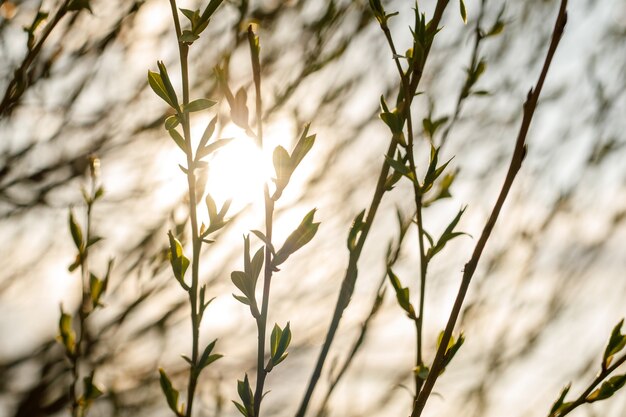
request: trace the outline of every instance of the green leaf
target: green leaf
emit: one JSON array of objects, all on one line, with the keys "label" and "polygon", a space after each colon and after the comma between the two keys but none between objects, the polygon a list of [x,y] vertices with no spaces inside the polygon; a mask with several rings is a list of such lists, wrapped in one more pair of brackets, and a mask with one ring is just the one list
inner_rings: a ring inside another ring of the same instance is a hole
[{"label": "green leaf", "polygon": [[387,274],[394,289],[399,306],[405,311],[410,318],[416,319],[414,307],[410,302],[410,292],[408,287],[404,288],[401,284],[399,279],[394,273],[391,268],[387,268]]},{"label": "green leaf", "polygon": [[238,410],[243,416],[248,417],[248,413],[245,407],[241,404],[233,400],[231,400],[233,404],[237,407]]},{"label": "green leaf", "polygon": [[626,374],[612,377],[606,381],[602,383],[601,387],[592,392],[585,400],[589,403],[591,403],[609,398],[616,392],[626,384]]},{"label": "green leaf", "polygon": [[200,17],[199,10],[195,10],[195,11],[189,9],[179,8],[179,9],[183,14],[190,22],[193,25],[199,18]]},{"label": "green leaf", "polygon": [[308,131],[310,127],[310,124],[306,124],[304,129],[290,157],[291,163],[291,170],[293,171],[300,163],[312,148],[315,142],[316,136],[315,134],[311,135],[308,135]]},{"label": "green leaf", "polygon": [[276,323],[273,329],[271,336],[271,365],[272,367],[279,364],[281,362],[287,357],[286,351],[290,343],[292,337],[290,327],[289,321],[283,330]]},{"label": "green leaf", "polygon": [[155,72],[148,71],[148,82],[153,91],[167,103],[171,107],[177,110],[179,109],[175,104],[173,100],[169,96],[167,90],[162,79],[161,75]]},{"label": "green leaf", "polygon": [[188,292],[190,288],[184,281],[185,273],[190,263],[189,259],[185,257],[181,243],[173,235],[169,230],[168,235],[170,246],[170,261],[173,271],[175,277],[182,287]]},{"label": "green leaf", "polygon": [[314,223],[313,221],[316,208],[307,213],[298,227],[290,234],[281,248],[276,253],[272,261],[272,266],[275,268],[284,262],[291,255],[306,244],[311,241],[317,232],[320,223]]},{"label": "green leaf", "polygon": [[250,301],[247,297],[243,296],[235,295],[237,294],[232,294],[234,298],[245,305],[251,306]]},{"label": "green leaf", "polygon": [[200,357],[197,368],[198,375],[201,370],[217,360],[224,356],[220,354],[211,354],[214,347],[217,341],[217,338],[207,346]]},{"label": "green leaf", "polygon": [[90,247],[94,245],[104,239],[103,237],[99,236],[93,236],[91,237],[90,237],[87,243],[86,247]]},{"label": "green leaf", "polygon": [[236,287],[240,290],[247,296],[250,292],[250,289],[248,285],[247,275],[242,271],[232,271],[231,274],[231,280]]},{"label": "green leaf", "polygon": [[466,7],[464,1],[465,0],[460,0],[460,13],[464,23],[467,24],[467,14]]},{"label": "green leaf", "polygon": [[552,416],[564,407],[565,405],[570,403],[564,403],[565,398],[569,391],[571,387],[571,384],[567,384],[562,390],[559,397],[555,402],[552,407],[550,411],[550,416]]},{"label": "green leaf", "polygon": [[240,409],[244,415],[250,417],[254,417],[254,395],[250,386],[247,374],[246,373],[243,381],[237,380],[237,389],[239,396],[242,401],[243,405],[242,409]]},{"label": "green leaf", "polygon": [[163,392],[165,396],[169,407],[176,415],[180,415],[178,408],[178,402],[179,392],[173,388],[172,384],[169,378],[165,372],[162,368],[159,369],[160,377],[160,384]]},{"label": "green leaf", "polygon": [[186,154],[187,152],[186,146],[186,142],[185,140],[179,132],[175,129],[169,129],[168,131],[171,137],[179,148]]},{"label": "green leaf", "polygon": [[250,267],[250,271],[247,271],[250,277],[253,281],[255,285],[262,269],[264,261],[264,249],[262,246],[255,254],[252,259]]},{"label": "green leaf", "polygon": [[216,104],[216,101],[211,100],[203,98],[197,99],[190,102],[190,103],[183,107],[183,112],[187,113],[192,112],[196,112],[204,110],[209,108]]},{"label": "green leaf", "polygon": [[159,71],[160,76],[167,95],[173,104],[174,109],[177,111],[180,109],[177,96],[175,91],[171,83],[166,67],[162,61],[157,61],[157,64]]},{"label": "green leaf", "polygon": [[92,273],[90,273],[90,296],[92,303],[94,307],[99,305],[99,301],[104,289],[104,282],[98,278]]},{"label": "green leaf", "polygon": [[455,217],[447,227],[435,245],[429,248],[426,255],[428,259],[431,259],[444,248],[447,243],[457,237],[463,235],[469,235],[463,232],[455,232],[454,230],[458,223],[461,217],[466,209],[466,206],[459,210],[459,211]]},{"label": "green leaf", "polygon": [[395,112],[384,112],[379,115],[383,121],[390,129],[392,133],[397,134],[402,133],[403,129],[403,119]]},{"label": "green leaf", "polygon": [[609,366],[615,354],[619,353],[626,345],[626,335],[621,334],[621,329],[625,320],[623,318],[613,329],[608,343],[605,350],[603,357],[602,368],[605,369]]},{"label": "green leaf", "polygon": [[[445,355],[444,355],[442,371],[439,373],[443,373],[446,367],[451,361],[460,348],[463,344],[465,339],[462,332],[459,336],[458,340],[455,341],[454,337],[451,337],[447,347]],[[438,345],[439,345],[443,336],[443,331],[439,337]]]},{"label": "green leaf", "polygon": [[362,230],[364,225],[364,218],[366,210],[364,209],[357,215],[351,226],[347,241],[347,246],[349,251],[353,251],[356,247],[357,242],[357,238]]},{"label": "green leaf", "polygon": [[76,221],[73,214],[73,212],[70,208],[69,213],[69,218],[68,218],[71,235],[74,243],[79,252],[82,252],[84,248],[83,245],[83,239],[82,232],[81,228]]},{"label": "green leaf", "polygon": [[84,389],[83,398],[88,401],[95,400],[103,394],[102,390],[97,387],[93,382],[94,375],[95,371],[92,371],[89,376],[83,378]]},{"label": "green leaf", "polygon": [[166,119],[164,123],[165,129],[169,131],[170,130],[176,128],[179,124],[180,123],[179,119],[177,115],[173,115],[166,118]]},{"label": "green leaf", "polygon": [[68,355],[73,355],[75,351],[75,334],[72,328],[72,317],[68,314],[63,311],[63,307],[61,305],[61,315],[59,321],[59,338],[61,342],[65,348]]}]

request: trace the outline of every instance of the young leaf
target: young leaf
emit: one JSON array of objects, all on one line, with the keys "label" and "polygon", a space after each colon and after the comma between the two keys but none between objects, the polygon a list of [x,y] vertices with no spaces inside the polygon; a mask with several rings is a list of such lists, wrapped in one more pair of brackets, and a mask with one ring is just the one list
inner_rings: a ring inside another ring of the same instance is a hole
[{"label": "young leaf", "polygon": [[94,375],[95,371],[92,371],[89,375],[83,378],[84,388],[83,398],[87,401],[91,401],[100,397],[103,393],[93,382]]},{"label": "young leaf", "polygon": [[292,254],[309,242],[310,242],[317,232],[320,223],[314,223],[313,221],[316,208],[307,213],[300,224],[295,231],[290,234],[281,248],[276,253],[272,261],[272,266],[275,268],[284,262]]},{"label": "young leaf", "polygon": [[189,291],[189,287],[184,281],[184,276],[187,269],[190,263],[189,259],[185,257],[182,247],[181,243],[174,237],[171,231],[169,231],[168,235],[170,246],[170,261],[173,271],[175,277],[182,287],[187,291]]},{"label": "young leaf", "polygon": [[[432,259],[435,255],[441,251],[449,241],[459,236],[463,235],[467,235],[467,233],[461,232],[455,232],[454,229],[458,223],[466,208],[466,206],[459,211],[455,217],[447,227],[435,245],[429,248],[426,255],[428,259]],[[429,239],[432,240],[432,238]]]},{"label": "young leaf", "polygon": [[202,354],[199,360],[197,368],[197,372],[200,373],[200,371],[212,363],[224,356],[220,354],[211,354],[212,351],[215,345],[217,340],[212,341],[205,349]]},{"label": "young leaf", "polygon": [[287,356],[286,351],[291,341],[291,337],[290,323],[288,322],[284,329],[281,329],[276,323],[273,329],[271,336],[271,363],[269,369],[273,368],[273,366],[277,365],[284,360]]},{"label": "young leaf", "polygon": [[192,112],[196,112],[207,109],[211,107],[216,104],[216,101],[211,100],[202,98],[190,102],[190,103],[183,107],[183,112],[187,113]]},{"label": "young leaf", "polygon": [[465,24],[467,24],[467,14],[466,7],[464,1],[465,0],[460,0],[460,12],[462,19]]},{"label": "young leaf", "polygon": [[586,398],[586,402],[591,403],[609,398],[616,392],[626,384],[626,374],[612,377],[603,383],[600,388],[599,388],[594,391]]},{"label": "young leaf", "polygon": [[83,240],[81,227],[79,226],[74,217],[72,210],[70,208],[69,215],[69,219],[68,217],[70,231],[75,245],[79,252],[82,252],[83,248]]},{"label": "young leaf", "polygon": [[99,301],[104,289],[104,281],[99,279],[92,273],[90,273],[90,295],[92,302],[93,307],[100,305]]},{"label": "young leaf", "polygon": [[626,345],[626,335],[621,334],[621,329],[624,322],[623,318],[613,329],[608,343],[605,350],[603,357],[602,368],[604,370],[610,366],[613,356],[621,351]]},{"label": "young leaf", "polygon": [[160,75],[157,73],[148,70],[148,82],[153,91],[167,103],[171,108],[177,109],[174,103],[168,95],[167,91]]},{"label": "young leaf", "polygon": [[393,288],[394,288],[399,306],[405,311],[410,318],[416,319],[414,307],[410,302],[410,295],[409,288],[404,288],[401,284],[399,279],[389,267],[387,270],[387,275],[388,275]]},{"label": "young leaf", "polygon": [[564,403],[565,398],[569,391],[571,387],[571,384],[567,384],[562,390],[559,397],[555,402],[552,407],[550,411],[550,416],[556,415],[556,413],[569,403]]},{"label": "young leaf", "polygon": [[302,133],[295,147],[294,148],[290,157],[291,161],[291,166],[292,172],[296,168],[312,148],[315,142],[316,136],[315,134],[311,135],[307,135],[311,124],[306,124]]},{"label": "young leaf", "polygon": [[237,380],[237,389],[240,399],[242,400],[243,406],[235,402],[235,404],[241,413],[245,416],[250,417],[254,417],[254,395],[250,386],[247,374],[246,373],[243,381]]},{"label": "young leaf", "polygon": [[169,129],[168,131],[171,137],[179,148],[184,152],[187,153],[186,144],[185,140],[179,132],[175,129]]},{"label": "young leaf", "polygon": [[178,100],[176,93],[171,83],[166,67],[162,61],[157,61],[157,65],[159,70],[159,74],[163,85],[168,96],[173,105],[172,107],[178,112],[180,111]]},{"label": "young leaf", "polygon": [[364,223],[365,209],[357,215],[351,226],[347,241],[347,246],[350,252],[356,248],[357,238],[363,227]]},{"label": "young leaf", "polygon": [[169,378],[165,372],[162,368],[159,369],[160,377],[160,384],[163,392],[166,398],[169,407],[177,416],[181,415],[178,409],[178,402],[179,392],[173,388],[172,384]]},{"label": "young leaf", "polygon": [[75,334],[72,328],[72,317],[64,312],[61,305],[61,315],[59,321],[59,338],[61,342],[64,346],[68,355],[73,355],[75,351]]}]

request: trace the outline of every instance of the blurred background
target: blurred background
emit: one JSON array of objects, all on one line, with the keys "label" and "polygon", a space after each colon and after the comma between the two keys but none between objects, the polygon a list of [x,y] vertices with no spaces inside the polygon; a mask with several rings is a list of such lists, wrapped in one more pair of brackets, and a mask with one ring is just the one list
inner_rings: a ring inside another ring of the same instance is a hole
[{"label": "blurred background", "polygon": [[[87,181],[87,156],[98,154],[106,196],[94,210],[95,231],[106,238],[90,254],[92,268],[104,275],[109,257],[117,259],[103,309],[90,318],[86,349],[105,396],[95,402],[90,416],[170,416],[159,386],[157,369],[164,366],[178,387],[186,386],[186,363],[179,357],[191,349],[187,297],[173,278],[166,254],[168,229],[186,232],[186,180],[177,166],[183,156],[162,127],[168,109],[148,88],[145,73],[163,59],[178,90],[178,53],[167,0],[92,0],[92,13],[69,13],[61,19],[24,75],[24,94],[3,103],[0,132],[0,416],[69,415],[66,388],[71,376],[56,337],[60,302],[68,311],[79,308],[80,274],[67,272],[76,255],[67,225],[68,206],[82,214],[80,186]],[[294,415],[322,344],[347,263],[346,237],[353,218],[368,206],[390,137],[378,114],[381,94],[393,103],[398,87],[397,74],[386,41],[365,0],[226,0],[191,50],[192,97],[219,98],[219,136],[236,139],[210,159],[207,188],[219,204],[233,197],[233,220],[204,252],[200,275],[214,301],[204,318],[202,341],[219,340],[216,350],[226,356],[206,370],[201,379],[196,410],[198,416],[235,416],[236,379],[256,372],[256,328],[248,309],[234,299],[230,271],[242,268],[242,235],[263,226],[262,183],[271,176],[271,150],[280,143],[290,150],[306,122],[318,139],[277,206],[276,241],[281,242],[313,206],[322,224],[314,240],[290,259],[273,280],[269,323],[290,321],[293,335],[289,358],[268,376],[265,415]],[[467,340],[436,386],[425,416],[545,416],[567,381],[577,396],[594,376],[611,329],[626,313],[626,116],[626,4],[619,0],[571,1],[567,29],[552,66],[528,138],[528,154],[476,273],[459,325]],[[420,120],[448,116],[449,133],[441,154],[458,173],[451,197],[425,210],[425,229],[438,236],[462,206],[468,206],[459,228],[472,236],[453,240],[430,266],[426,296],[425,355],[430,364],[467,261],[502,184],[519,125],[524,97],[538,77],[558,8],[558,0],[500,1],[467,0],[468,22],[464,26],[455,0],[447,9],[413,107],[418,170],[428,165],[428,149]],[[376,314],[370,315],[383,276],[387,246],[397,238],[396,208],[408,219],[413,211],[410,185],[402,180],[384,199],[359,264],[359,278],[308,415],[347,416],[396,416],[409,414],[415,342],[413,327],[388,289]],[[251,107],[253,92],[249,53],[244,30],[251,21],[259,24],[267,149],[261,150],[229,121],[228,107],[217,88],[213,68],[228,63],[230,88],[247,88]],[[0,0],[0,95],[4,93],[27,56],[28,28],[39,10],[55,13],[60,1]],[[410,227],[394,270],[417,297],[419,270],[415,229]],[[413,1],[387,1],[386,10],[401,12],[390,24],[399,52],[410,47]],[[611,400],[578,409],[572,416],[626,416],[626,395],[619,393]],[[457,102],[473,55],[485,59],[486,69],[471,94],[458,109]],[[351,366],[327,400],[326,394],[367,319],[367,334]],[[502,34],[486,37],[475,47],[476,26],[487,32],[502,23]],[[210,115],[206,111],[193,122],[195,135],[200,135]],[[435,1],[420,1],[420,9],[431,17]],[[204,7],[206,2],[180,0],[179,7]]]}]

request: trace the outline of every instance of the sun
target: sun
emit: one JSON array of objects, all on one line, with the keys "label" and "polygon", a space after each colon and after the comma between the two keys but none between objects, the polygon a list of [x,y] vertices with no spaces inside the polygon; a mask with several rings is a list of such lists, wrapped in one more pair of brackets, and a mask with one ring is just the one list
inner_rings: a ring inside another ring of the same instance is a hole
[{"label": "sun", "polygon": [[233,200],[233,209],[252,203],[263,198],[263,187],[271,178],[273,174],[271,167],[267,162],[267,157],[261,149],[249,138],[244,135],[236,135],[231,143],[219,150],[209,162],[207,190],[217,201]]}]

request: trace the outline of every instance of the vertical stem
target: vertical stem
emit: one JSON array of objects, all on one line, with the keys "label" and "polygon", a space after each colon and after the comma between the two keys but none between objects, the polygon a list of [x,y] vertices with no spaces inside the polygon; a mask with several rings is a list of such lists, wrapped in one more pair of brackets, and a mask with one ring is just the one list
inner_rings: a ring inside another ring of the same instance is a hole
[{"label": "vertical stem", "polygon": [[184,112],[185,107],[189,102],[189,84],[188,61],[189,46],[179,40],[182,33],[177,11],[176,0],[170,0],[170,4],[175,27],[180,59],[183,96],[183,111],[178,115],[181,117],[186,148],[188,190],[189,194],[189,213],[191,226],[192,246],[192,279],[189,291],[189,296],[191,311],[192,341],[192,350],[187,397],[187,405],[185,417],[191,417],[198,376],[196,369],[199,355],[199,329],[200,323],[198,305],[199,267],[200,254],[202,241],[199,235],[196,206],[197,206],[196,183],[195,170],[191,140],[189,113]]},{"label": "vertical stem", "polygon": [[96,185],[94,177],[92,175],[90,187],[90,197],[87,203],[86,220],[86,231],[84,243],[85,247],[81,255],[81,302],[78,313],[77,336],[74,353],[71,358],[71,365],[72,381],[69,388],[69,392],[71,401],[71,413],[73,417],[79,417],[84,415],[85,411],[80,402],[78,390],[78,384],[80,380],[80,361],[82,354],[82,346],[86,329],[86,320],[91,310],[89,286],[90,284],[90,276],[88,262],[89,242],[91,238],[91,223],[93,200],[95,193]]},{"label": "vertical stem", "polygon": [[[273,218],[275,201],[271,198],[268,185],[265,183],[264,190],[265,226],[265,234],[268,243],[265,248],[264,273],[264,279],[261,311],[257,321],[258,342],[257,349],[257,377],[254,398],[254,416],[259,417],[265,380],[268,373],[265,368],[265,349],[271,280],[273,272],[272,267],[272,252],[270,248],[272,240],[273,230]],[[256,136],[259,146],[263,148],[263,115],[261,89],[261,71],[259,53],[258,40],[255,36],[250,26],[248,29],[248,35],[251,51],[251,57],[256,99],[255,105],[256,115]]]},{"label": "vertical stem", "polygon": [[[269,308],[269,299],[272,274],[272,254],[270,248],[266,245],[265,252],[264,281],[261,312],[260,316],[257,320],[258,338],[257,365],[257,378],[254,399],[254,416],[259,417],[265,379],[267,375],[264,362],[265,356],[265,348],[267,319]],[[266,184],[264,189],[265,207],[265,212],[266,234],[267,241],[271,244],[273,228],[273,220],[274,202],[270,196],[268,187]]]},{"label": "vertical stem", "polygon": [[[417,236],[418,242],[420,265],[420,292],[419,313],[415,320],[416,334],[416,358],[415,367],[419,369],[423,364],[422,351],[422,330],[426,280],[428,261],[425,254],[423,236],[422,207],[422,193],[419,185],[417,181],[417,171],[413,152],[414,148],[414,139],[412,122],[411,107],[413,95],[410,92],[409,76],[403,72],[399,59],[397,51],[390,31],[387,25],[385,24],[381,26],[392,53],[395,64],[399,74],[404,94],[403,105],[404,115],[407,127],[407,145],[406,150],[411,172],[414,173],[416,180],[412,182],[413,191],[416,210]],[[415,390],[414,401],[416,398],[423,382],[416,371],[414,374]]]}]

